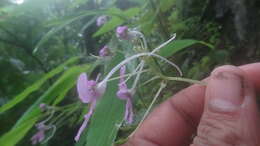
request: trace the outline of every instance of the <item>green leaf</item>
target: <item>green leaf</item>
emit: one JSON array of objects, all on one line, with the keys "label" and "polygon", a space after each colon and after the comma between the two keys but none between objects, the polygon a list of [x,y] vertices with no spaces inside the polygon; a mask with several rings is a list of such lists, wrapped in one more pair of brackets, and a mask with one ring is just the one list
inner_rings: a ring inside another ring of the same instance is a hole
[{"label": "green leaf", "polygon": [[188,40],[189,39],[185,40],[175,40],[164,47],[160,49],[159,54],[160,55],[164,57],[169,57],[173,55],[177,52],[181,50],[191,46],[195,44],[201,44],[206,46],[212,49],[214,48],[213,46],[209,44],[202,41],[192,40]]},{"label": "green leaf", "polygon": [[74,85],[75,84],[71,84],[71,86],[66,86],[68,87],[64,88],[64,90],[60,92],[60,94],[55,100],[53,103],[53,105],[57,105],[59,103],[63,100],[67,93]]},{"label": "green leaf", "polygon": [[96,37],[108,32],[115,29],[118,26],[122,24],[126,21],[140,12],[140,9],[138,8],[131,8],[127,10],[122,12],[123,11],[111,11],[110,16],[112,13],[112,19],[103,25],[93,36],[94,37]]},{"label": "green leaf", "polygon": [[[115,81],[108,82],[107,87],[106,93],[98,103],[90,122],[89,127],[85,132],[87,131],[87,135],[83,134],[78,145],[77,143],[76,146],[111,146],[114,142],[119,128],[121,124],[123,119],[124,107],[124,101],[120,100],[116,97],[116,92],[118,88],[118,80],[113,80]],[[123,58],[121,55],[117,55],[119,56],[115,56],[108,68],[108,70],[111,70],[111,68],[119,63]],[[83,140],[87,141],[86,145],[85,145]]]},{"label": "green leaf", "polygon": [[79,57],[73,57],[64,63],[60,65],[56,68],[46,74],[39,80],[35,82],[35,83],[28,87],[21,93],[13,98],[12,100],[5,104],[1,107],[0,108],[0,113],[2,113],[10,109],[27,98],[32,93],[35,91],[36,91],[49,79],[55,75],[63,71],[65,67],[71,64],[73,64],[79,60]]},{"label": "green leaf", "polygon": [[3,146],[13,146],[17,143],[24,137],[27,132],[28,131],[29,131],[37,120],[38,119],[38,115],[37,117],[34,117],[23,123],[19,126],[13,130],[3,135],[0,139],[0,145]]},{"label": "green leaf", "polygon": [[160,0],[160,9],[162,12],[166,12],[168,10],[173,7],[174,4],[176,4],[176,0]]},{"label": "green leaf", "polygon": [[[57,20],[53,20],[46,24],[48,26],[56,26],[58,27],[54,27],[44,35],[36,45],[33,51],[34,55],[36,53],[41,46],[45,43],[54,35],[68,25],[72,24],[74,22],[86,17],[86,16],[97,15],[101,15],[105,14],[106,15],[117,16],[117,19],[127,20],[129,18],[135,15],[139,12],[139,8],[132,8],[122,13],[121,12],[119,9],[111,8],[112,9],[104,10],[99,10],[93,11],[95,10],[89,11],[83,11],[78,13],[73,16],[67,16],[63,18]],[[88,24],[87,26],[89,26],[94,22],[96,22],[91,19]],[[113,24],[119,24],[121,23],[117,21],[119,20],[112,20],[114,21]],[[107,29],[108,28],[104,28],[106,31],[104,32],[102,32],[102,34],[108,31],[110,31],[105,29]],[[109,29],[111,30],[112,29],[114,28]],[[114,27],[116,27],[115,25]]]},{"label": "green leaf", "polygon": [[[1,137],[0,139],[1,143],[6,141],[12,137],[12,133],[18,128],[25,124],[28,120],[29,121],[35,117],[39,116],[41,112],[39,108],[38,107],[40,103],[44,103],[49,104],[58,96],[62,93],[64,95],[63,91],[68,89],[70,87],[74,86],[77,78],[80,73],[93,69],[93,65],[87,65],[89,64],[82,66],[75,66],[68,69],[52,86],[32,105],[30,107],[22,116],[16,123],[10,131],[5,134],[6,136]],[[36,120],[33,122],[31,122],[27,124],[26,125],[27,128],[22,129],[22,131],[18,131],[24,133],[21,136],[13,139],[14,142],[9,145],[4,145],[7,146],[14,146],[20,139],[24,137],[26,133],[30,130],[31,127],[35,124]],[[56,104],[60,102],[61,100],[57,101],[56,100]]]},{"label": "green leaf", "polygon": [[115,17],[113,17],[113,18],[101,27],[93,36],[94,37],[96,37],[108,32],[115,29],[116,27],[124,23],[124,22],[121,18]]},{"label": "green leaf", "polygon": [[[85,11],[87,12],[82,12],[80,13],[76,16],[71,17],[67,18],[64,18],[60,20],[57,20],[53,22],[50,24],[48,25],[58,25],[58,27],[56,27],[52,28],[49,32],[46,33],[36,45],[33,51],[34,55],[36,53],[41,46],[45,43],[55,34],[61,30],[68,25],[87,16],[94,15],[98,14],[97,13],[96,11]],[[94,21],[89,21],[92,22]]]},{"label": "green leaf", "polygon": [[[25,121],[39,114],[40,111],[38,107],[40,103],[44,103],[49,104],[54,100],[57,99],[55,98],[61,94],[59,93],[61,93],[69,87],[73,85],[75,85],[76,80],[79,74],[86,71],[90,69],[90,65],[87,65],[83,66],[75,66],[68,69],[52,86],[30,107],[17,122],[14,127],[16,127],[18,126]],[[57,101],[56,105],[58,103]]]},{"label": "green leaf", "polygon": [[128,19],[136,15],[140,12],[140,8],[134,7],[136,8],[131,8],[126,10],[126,11],[123,12],[123,16],[124,16]]}]

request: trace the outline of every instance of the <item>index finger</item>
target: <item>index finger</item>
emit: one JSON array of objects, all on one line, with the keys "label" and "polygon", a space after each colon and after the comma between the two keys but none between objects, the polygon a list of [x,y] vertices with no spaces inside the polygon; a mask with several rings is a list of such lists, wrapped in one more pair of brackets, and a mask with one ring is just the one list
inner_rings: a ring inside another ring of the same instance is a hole
[{"label": "index finger", "polygon": [[[205,86],[197,85],[193,85],[179,92],[171,98],[163,103],[152,112],[137,131],[124,146],[185,146],[190,144],[192,135],[196,132],[196,128],[198,124],[203,111],[204,102]],[[249,78],[254,84],[257,89],[260,89],[260,63],[256,63],[252,64],[246,65],[239,67],[246,72]]]}]

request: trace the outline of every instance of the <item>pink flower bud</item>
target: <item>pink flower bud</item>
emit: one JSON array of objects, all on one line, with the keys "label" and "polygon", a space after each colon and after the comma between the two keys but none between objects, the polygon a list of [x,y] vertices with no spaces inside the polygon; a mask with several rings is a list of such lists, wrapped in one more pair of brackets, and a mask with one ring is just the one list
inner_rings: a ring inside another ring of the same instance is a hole
[{"label": "pink flower bud", "polygon": [[119,26],[118,28],[117,26],[116,33],[116,34],[119,39],[125,40],[129,40],[130,38],[129,34],[128,33],[128,27],[126,26]]},{"label": "pink flower bud", "polygon": [[101,50],[100,48],[99,55],[100,57],[104,57],[109,56],[110,52],[109,48],[107,47],[109,46],[104,46]]},{"label": "pink flower bud", "polygon": [[45,111],[47,109],[47,105],[43,103],[42,102],[39,106],[39,108],[42,110],[40,111]]},{"label": "pink flower bud", "polygon": [[98,26],[102,26],[104,24],[108,21],[108,17],[106,16],[99,16],[96,21],[96,25]]}]

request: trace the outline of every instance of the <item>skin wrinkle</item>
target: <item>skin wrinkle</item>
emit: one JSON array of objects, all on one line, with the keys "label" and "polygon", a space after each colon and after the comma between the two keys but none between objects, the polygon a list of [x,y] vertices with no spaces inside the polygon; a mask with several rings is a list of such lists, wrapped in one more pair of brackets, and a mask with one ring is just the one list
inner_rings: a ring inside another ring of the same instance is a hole
[{"label": "skin wrinkle", "polygon": [[[170,105],[171,103],[171,108],[177,112],[180,117],[182,117],[181,119],[185,122],[188,128],[190,127],[191,131],[196,131],[197,129],[198,122],[197,124],[193,119],[190,114],[187,113],[180,108],[178,108],[174,102],[169,102]],[[188,143],[187,141],[187,146],[189,142],[190,143],[191,143],[193,139],[193,137],[196,137],[192,135],[190,135],[190,139]]]},{"label": "skin wrinkle", "polygon": [[[172,110],[177,112],[177,113],[181,118],[188,126],[194,130],[198,129],[196,128],[198,123],[194,121],[194,118],[186,111],[182,109],[184,108],[181,108],[177,105],[171,100],[169,100],[171,101],[166,103],[169,103],[171,108],[172,108]],[[185,97],[187,97],[186,94],[183,93],[182,95]],[[189,104],[190,103],[192,105],[190,102],[190,100],[187,100]]]},{"label": "skin wrinkle", "polygon": [[[192,124],[190,124],[194,127],[197,127],[200,118],[202,114],[203,108],[204,107],[200,107],[196,106],[198,101],[194,102],[196,100],[192,100],[193,97],[194,99],[194,95],[189,93],[192,92],[188,89],[200,90],[205,91],[205,86],[198,85],[194,85],[186,89],[181,91],[174,96],[169,100],[165,102],[170,102],[172,106],[178,107],[177,109],[182,112],[183,115],[185,115],[184,117],[185,119],[185,116],[188,117],[189,121],[192,121]],[[194,108],[186,109],[188,108],[183,108],[182,104],[179,101],[177,105],[176,102],[177,102],[176,100],[178,97],[182,97],[182,103],[185,103],[185,106],[189,107],[193,107]],[[202,113],[198,115],[200,116],[195,116],[193,115],[197,115],[193,113],[195,112]],[[202,101],[204,105],[204,100],[202,100]],[[202,112],[197,112],[200,111]],[[177,98],[175,98],[176,96]],[[174,111],[174,108],[173,109]]]},{"label": "skin wrinkle", "polygon": [[[239,121],[239,116],[236,118],[231,118],[228,120],[223,117],[219,116],[209,115],[204,115],[206,120],[202,120],[199,127],[199,133],[197,137],[195,138],[194,143],[192,146],[199,145],[220,146],[218,145],[225,146],[223,145],[232,146],[236,146],[239,144],[241,144],[243,137],[239,136],[241,129],[235,127],[234,123],[238,121]],[[220,125],[219,121],[222,121]],[[234,131],[234,130],[238,130],[239,131]],[[215,134],[218,133],[220,134]]]},{"label": "skin wrinkle", "polygon": [[[168,120],[179,119],[177,123],[183,123],[179,126],[183,126],[185,122],[183,122],[183,118],[179,116],[182,114],[178,114],[176,110],[171,107],[171,103],[169,102],[178,103],[177,105],[183,105],[179,102],[183,102],[182,100],[178,100],[178,101],[175,99],[181,99],[172,97],[173,101],[169,100],[166,102],[162,104],[153,111],[154,116],[153,116],[149,116],[146,120],[147,121],[155,121],[159,118],[154,118],[158,116],[154,115],[158,115],[159,117],[163,114],[162,111],[171,111],[173,112],[168,119]],[[157,131],[156,133],[156,127],[153,127],[152,130],[148,130],[145,126],[141,126],[140,131],[143,131],[135,134],[136,136],[140,136],[145,135],[146,131],[150,131],[148,135],[149,135],[149,139],[156,139],[157,142],[159,140],[158,135],[159,137],[163,136],[161,134],[165,135],[167,136],[169,134],[175,137],[179,135],[180,131],[176,132],[173,128],[172,132],[162,133],[162,131],[158,133]],[[183,101],[186,103],[183,103],[188,105],[186,106],[189,106],[194,107],[186,111],[182,111],[188,114],[191,119],[194,119],[194,121],[198,121],[201,115],[193,116],[197,113],[202,113],[203,108],[199,106],[193,106],[196,105],[201,105],[203,100],[197,100],[193,102],[195,103],[188,103],[187,104],[188,100]],[[195,94],[191,94],[199,98],[201,98],[204,96],[203,91],[205,91],[205,86],[197,85],[193,85],[193,86],[188,89],[187,88],[188,93],[183,93],[186,91],[184,90],[175,95],[176,96],[181,97],[179,96],[184,96],[184,94],[189,95],[189,92],[194,90],[195,91],[202,90],[202,91]],[[191,133],[187,136],[185,137],[191,139],[192,135],[195,133],[198,122],[194,124],[192,124],[196,126],[192,126],[195,128],[187,128],[187,130],[186,131],[182,131],[181,132],[183,136],[187,134],[187,133]],[[169,146],[169,142],[168,144],[163,144],[159,143],[162,144],[159,146]],[[182,107],[179,107],[179,109],[186,109]],[[161,109],[161,112],[157,112],[159,111],[156,109]],[[185,146],[190,144],[186,142]],[[148,125],[151,125],[151,122],[149,122]],[[158,127],[163,127],[163,124]],[[191,96],[187,98],[191,98],[194,96]],[[171,113],[165,113],[167,115]],[[164,123],[168,125],[170,123]],[[131,143],[135,143],[132,140]],[[175,144],[179,145],[179,142]],[[137,142],[135,139],[136,144],[137,146]],[[159,131],[161,130],[160,128]]]},{"label": "skin wrinkle", "polygon": [[[239,141],[242,137],[239,136],[240,130],[241,129],[236,128],[233,123],[237,122],[240,119],[230,119],[230,121],[220,116],[218,117],[220,118],[210,115],[211,116],[207,115],[209,116],[203,117],[207,120],[202,120],[200,124],[199,129],[198,139],[202,138],[203,139],[211,139],[207,141],[214,143],[213,141],[222,142],[226,144],[234,145],[238,143],[238,139]],[[239,131],[234,131],[234,129],[238,130]],[[222,121],[221,124],[218,122]],[[215,134],[218,133],[220,134]]]},{"label": "skin wrinkle", "polygon": [[[226,145],[232,146],[239,145],[242,143],[243,139],[241,128],[239,124],[238,124],[242,117],[241,116],[241,112],[243,111],[241,107],[236,108],[231,112],[225,112],[225,113],[208,109],[206,107],[206,111],[204,114],[200,123],[198,133],[199,131],[198,136],[195,142],[205,141],[211,145],[217,144],[220,145],[220,143],[224,143]],[[217,77],[219,80],[223,79],[227,79],[228,76],[228,80],[232,80],[234,76],[230,75],[226,72],[222,73],[218,71],[222,70],[222,72],[228,69],[224,67],[221,68],[221,69],[217,69],[214,74],[213,78]],[[235,79],[241,81],[240,86],[244,86],[242,85],[247,83],[246,82],[245,75],[241,70],[239,79]],[[240,91],[239,97],[240,95],[242,99],[244,99],[244,95],[246,95],[245,88],[240,87],[242,91],[242,95]],[[211,84],[207,87],[214,91],[214,86],[210,86]],[[210,99],[210,94],[206,95],[206,99]],[[210,92],[213,93],[215,92]]]},{"label": "skin wrinkle", "polygon": [[[194,131],[192,131],[185,126],[185,124],[181,124],[180,117],[174,119],[170,113],[175,114],[176,111],[167,111],[167,108],[162,106],[159,106],[151,113],[134,136],[137,136],[133,139],[141,139],[137,137],[140,136],[145,135],[151,138],[155,138],[158,142],[158,137],[153,137],[155,136],[150,137],[151,135],[155,135],[153,131],[157,124],[160,128],[158,132],[157,131],[157,136],[161,137],[160,136],[163,131],[170,135],[165,135],[167,137],[171,136],[168,142],[169,144],[166,146],[188,146],[184,144],[184,140],[189,136],[194,135]],[[193,85],[187,88],[178,93],[170,99],[161,104],[166,106],[165,102],[174,102],[175,106],[177,104],[185,112],[189,112],[186,114],[190,114],[190,117],[193,117],[194,121],[198,123],[201,117],[205,100],[204,96],[205,90],[205,86]],[[245,65],[238,68],[242,69],[245,72],[247,76],[257,89],[260,89],[260,80],[259,76],[260,72],[260,63]],[[131,145],[123,145],[126,146],[138,146],[140,140],[134,142],[131,140]],[[185,90],[186,94],[190,95],[189,99],[185,99],[188,97],[184,97],[180,93],[184,91]],[[165,122],[164,119],[171,120],[173,126],[170,126],[169,122]],[[163,118],[157,122],[156,122],[154,117],[158,117]],[[174,132],[168,132],[173,129],[175,129],[178,131],[175,135]],[[246,120],[257,120],[252,117]],[[255,102],[252,98],[247,102]],[[246,115],[255,115],[252,113],[246,113]],[[191,100],[193,102],[187,103],[186,104],[187,100]],[[164,131],[166,126],[170,130]],[[166,139],[162,137],[161,141],[165,141]],[[164,118],[169,115],[172,118]],[[250,112],[252,108],[258,108],[256,107],[250,107]],[[159,124],[164,122],[165,126]],[[192,103],[191,107],[186,107]],[[148,144],[149,145],[141,145],[144,146],[153,146]],[[252,146],[256,146],[257,144],[253,143],[256,145],[249,145]],[[255,139],[257,140],[258,138],[256,135]],[[174,109],[168,107],[170,110]],[[256,128],[255,131],[259,131]],[[220,146],[226,146],[224,144]],[[242,144],[241,146],[247,146]],[[245,88],[247,88],[246,85],[245,83]],[[252,125],[248,125],[250,126],[255,127]],[[254,137],[253,135],[249,137]],[[259,92],[260,90],[256,90]],[[245,127],[240,127],[243,128]],[[209,145],[204,145],[207,146]]]}]

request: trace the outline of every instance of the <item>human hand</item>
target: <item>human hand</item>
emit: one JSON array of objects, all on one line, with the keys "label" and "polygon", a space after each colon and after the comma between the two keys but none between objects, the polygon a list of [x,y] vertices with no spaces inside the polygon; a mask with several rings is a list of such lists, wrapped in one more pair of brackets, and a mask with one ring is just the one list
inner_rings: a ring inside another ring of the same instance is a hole
[{"label": "human hand", "polygon": [[205,81],[207,82],[207,86],[194,85],[181,91],[171,98],[163,103],[152,112],[137,131],[124,146],[198,146],[255,146],[260,145],[260,126],[259,128],[260,119],[255,99],[255,93],[254,88],[260,92],[260,62],[239,67],[229,66],[225,66],[215,69]]}]

